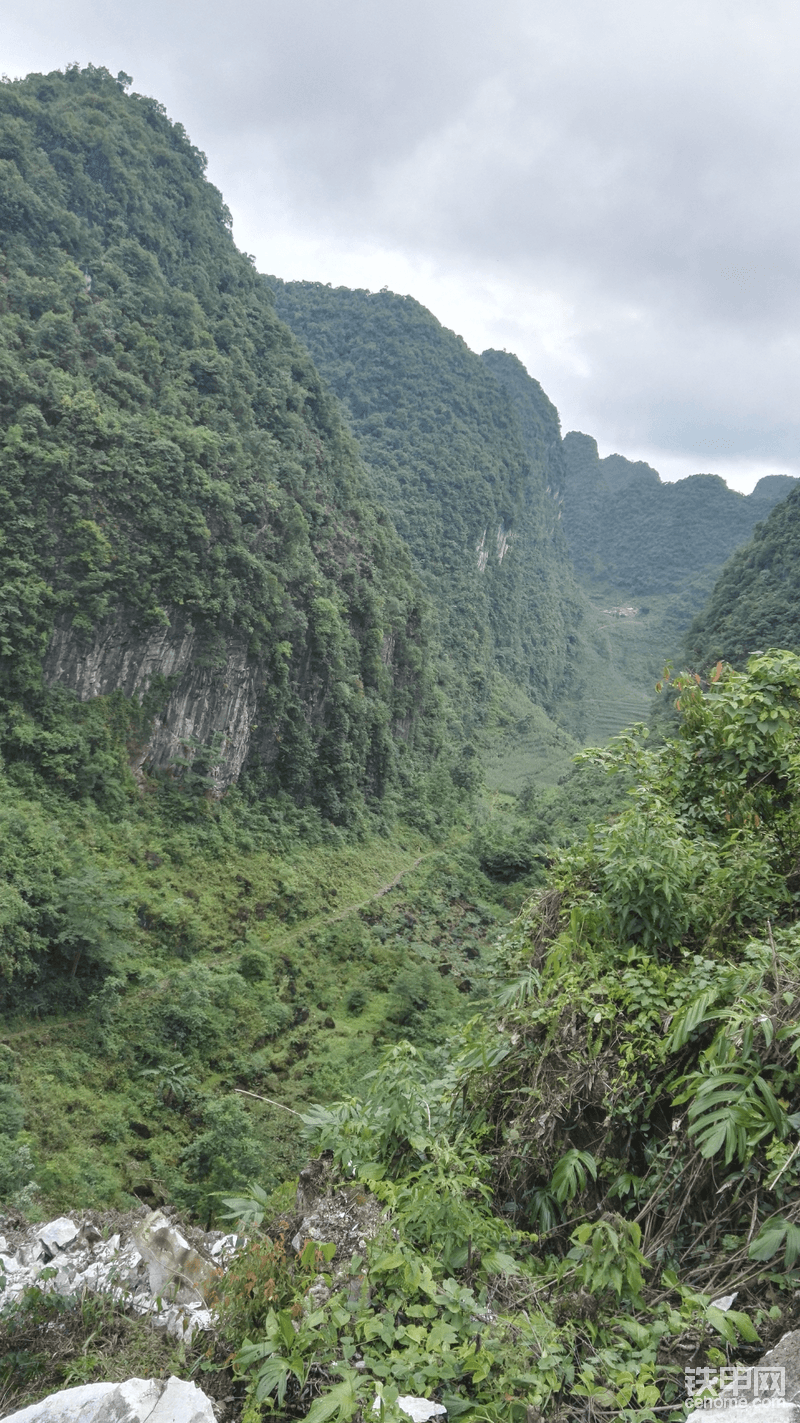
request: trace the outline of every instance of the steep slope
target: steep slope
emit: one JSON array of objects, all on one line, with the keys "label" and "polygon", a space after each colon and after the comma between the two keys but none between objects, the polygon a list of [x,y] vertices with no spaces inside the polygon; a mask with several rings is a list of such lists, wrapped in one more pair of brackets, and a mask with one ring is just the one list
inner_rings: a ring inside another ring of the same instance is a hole
[{"label": "steep slope", "polygon": [[732,555],[716,583],[709,602],[693,621],[686,640],[687,655],[694,666],[706,667],[721,658],[741,668],[751,653],[772,648],[800,650],[800,489],[795,489],[755,530],[751,541]]},{"label": "steep slope", "polygon": [[425,755],[437,744],[438,710],[427,662],[424,606],[406,551],[372,496],[352,442],[307,355],[276,316],[269,290],[232,243],[228,210],[203,175],[205,160],[155,101],[125,92],[128,81],[91,66],[0,85],[0,411],[5,432],[0,453],[0,687],[6,708],[0,732],[6,757],[53,765],[62,784],[81,781],[78,711],[66,733],[62,695],[57,732],[44,685],[73,691],[85,705],[114,693],[146,700],[133,761],[151,771],[194,761],[220,792],[247,766],[250,783],[315,805],[339,822],[413,773],[414,745]]},{"label": "steep slope", "polygon": [[557,414],[538,383],[529,376],[517,358],[505,352],[487,351],[482,356],[511,396],[531,459],[543,459],[586,604],[572,656],[573,676],[561,699],[560,718],[582,741],[601,742],[630,723],[648,717],[655,684],[667,660],[681,659],[683,638],[696,611],[701,608],[727,555],[748,536],[754,524],[794,487],[795,481],[783,476],[764,478],[749,497],[734,493],[716,476],[703,475],[666,485],[652,467],[614,454],[600,461],[595,439],[572,431],[560,441]]},{"label": "steep slope", "polygon": [[556,706],[569,666],[571,644],[579,617],[578,600],[555,501],[548,491],[547,444],[559,444],[557,413],[549,406],[549,425],[539,442],[526,445],[515,408],[489,368],[415,300],[386,292],[373,293],[270,278],[279,314],[305,344],[343,406],[378,493],[412,552],[414,563],[439,614],[448,675],[469,724],[482,719],[494,674],[499,671],[550,710]]},{"label": "steep slope", "polygon": [[564,531],[579,574],[630,589],[635,596],[675,590],[710,566],[720,566],[735,548],[749,538],[756,523],[793,489],[796,481],[788,476],[772,476],[761,480],[749,497],[730,489],[718,475],[700,474],[672,483],[663,483],[655,470],[643,462],[632,462],[617,454],[600,459],[595,439],[572,431],[564,437],[565,478],[562,491]]}]

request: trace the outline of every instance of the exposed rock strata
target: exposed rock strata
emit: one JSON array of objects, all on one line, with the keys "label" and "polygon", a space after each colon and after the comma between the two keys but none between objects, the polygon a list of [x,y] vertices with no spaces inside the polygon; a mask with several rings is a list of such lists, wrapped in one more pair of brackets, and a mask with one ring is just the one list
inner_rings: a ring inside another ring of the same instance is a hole
[{"label": "exposed rock strata", "polygon": [[[194,1231],[194,1247],[162,1211],[154,1211],[141,1218],[130,1217],[108,1240],[88,1220],[81,1224],[69,1217],[61,1217],[43,1226],[32,1226],[12,1245],[0,1235],[0,1270],[4,1279],[3,1304],[14,1304],[32,1284],[59,1295],[108,1294],[139,1314],[150,1316],[154,1326],[180,1339],[190,1338],[195,1331],[213,1329],[214,1319],[205,1297],[208,1285],[238,1247],[238,1236]],[[51,1272],[41,1280],[45,1267]]]},{"label": "exposed rock strata", "polygon": [[82,702],[120,689],[126,696],[146,694],[157,676],[170,680],[170,687],[161,710],[153,719],[149,739],[135,757],[134,769],[163,769],[181,758],[191,761],[199,744],[206,746],[219,742],[209,774],[218,795],[236,780],[248,754],[261,677],[258,667],[248,659],[244,642],[230,641],[218,666],[207,666],[197,630],[187,620],[177,617],[168,625],[140,633],[119,615],[103,624],[90,641],[81,639],[66,621],[54,630],[42,667],[46,684],[70,687]]}]

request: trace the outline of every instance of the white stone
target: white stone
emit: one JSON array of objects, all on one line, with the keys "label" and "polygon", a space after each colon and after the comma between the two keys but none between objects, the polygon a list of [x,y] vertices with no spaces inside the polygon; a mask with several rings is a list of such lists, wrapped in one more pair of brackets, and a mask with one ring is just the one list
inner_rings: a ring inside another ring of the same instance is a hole
[{"label": "white stone", "polygon": [[[446,1410],[444,1406],[427,1399],[411,1396],[400,1396],[397,1400],[397,1407],[412,1419],[414,1423],[429,1423],[430,1419],[446,1416]],[[373,1405],[373,1412],[379,1413],[381,1404],[381,1400],[377,1397]]]},{"label": "white stone", "polygon": [[58,1250],[62,1249],[72,1241],[79,1233],[79,1228],[74,1221],[67,1217],[60,1217],[37,1229],[36,1236],[50,1256],[54,1256]]},{"label": "white stone", "polygon": [[27,1268],[36,1262],[42,1260],[46,1254],[41,1241],[37,1236],[32,1239],[28,1239],[21,1244],[16,1253],[21,1268]]},{"label": "white stone", "polygon": [[210,1254],[216,1259],[235,1252],[239,1244],[239,1238],[237,1234],[226,1234],[214,1242],[210,1250]]},{"label": "white stone", "polygon": [[120,1384],[106,1383],[85,1385],[56,1393],[35,1404],[8,1416],[4,1423],[215,1423],[211,1401],[194,1383],[180,1380],[173,1376],[168,1381],[132,1379]]},{"label": "white stone", "polygon": [[724,1312],[730,1311],[737,1297],[738,1291],[728,1295],[719,1297],[711,1301],[711,1306],[715,1307]]},{"label": "white stone", "polygon": [[133,1231],[137,1247],[148,1264],[149,1281],[152,1294],[158,1298],[164,1295],[180,1303],[202,1302],[204,1289],[214,1273],[214,1267],[195,1251],[161,1211],[154,1211]]}]

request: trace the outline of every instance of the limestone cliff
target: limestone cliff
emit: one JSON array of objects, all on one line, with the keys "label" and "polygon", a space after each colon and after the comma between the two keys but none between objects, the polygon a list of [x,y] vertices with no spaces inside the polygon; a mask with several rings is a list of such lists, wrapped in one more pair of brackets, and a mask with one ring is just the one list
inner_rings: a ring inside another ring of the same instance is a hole
[{"label": "limestone cliff", "polygon": [[233,640],[221,665],[210,667],[198,659],[198,637],[195,627],[176,616],[170,625],[144,634],[120,617],[107,620],[88,641],[63,623],[55,628],[42,664],[46,684],[70,687],[81,702],[119,690],[129,697],[149,692],[156,678],[166,681],[162,705],[153,717],[147,742],[137,752],[133,768],[162,770],[179,760],[193,760],[199,746],[216,748],[208,772],[216,792],[221,793],[236,780],[248,756],[263,672],[248,658],[244,642]]},{"label": "limestone cliff", "polygon": [[[0,201],[0,659],[0,751],[36,758],[35,720],[48,719],[40,687],[72,689],[83,706],[112,692],[149,698],[156,712],[138,761],[153,772],[201,753],[204,773],[221,792],[247,767],[260,793],[287,793],[343,824],[398,783],[401,759],[412,777],[432,763],[441,744],[441,712],[427,646],[427,614],[406,550],[375,498],[354,445],[307,354],[277,317],[269,290],[232,242],[228,212],[203,173],[205,159],[159,106],[92,66],[0,85],[0,138],[8,203]],[[70,703],[60,699],[56,716],[68,716]],[[27,718],[24,738],[13,732]]]}]

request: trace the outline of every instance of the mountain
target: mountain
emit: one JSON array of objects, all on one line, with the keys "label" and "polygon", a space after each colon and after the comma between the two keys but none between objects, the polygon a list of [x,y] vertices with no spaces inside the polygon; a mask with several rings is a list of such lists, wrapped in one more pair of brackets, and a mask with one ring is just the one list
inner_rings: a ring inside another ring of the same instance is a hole
[{"label": "mountain", "polygon": [[750,541],[731,556],[717,581],[707,605],[695,618],[687,635],[686,648],[690,662],[699,667],[707,667],[721,658],[735,666],[742,667],[753,652],[775,648],[800,651],[800,489],[795,489],[784,501],[772,509],[765,521],[757,526]]},{"label": "mountain", "polygon": [[658,472],[644,462],[632,462],[615,453],[600,460],[596,441],[589,436],[572,431],[564,437],[563,525],[577,573],[628,588],[635,596],[676,590],[710,565],[721,565],[737,546],[749,538],[756,523],[794,488],[796,481],[787,475],[762,478],[748,497],[730,489],[718,475],[699,474],[674,482],[662,482]]},{"label": "mountain", "polygon": [[[113,742],[109,721],[124,721],[135,772],[195,771],[219,795],[243,773],[260,793],[286,794],[341,824],[414,777],[439,751],[442,723],[431,664],[425,600],[404,545],[372,491],[354,445],[308,356],[276,314],[270,290],[234,245],[223,199],[204,177],[205,159],[156,101],[126,93],[127,77],[77,67],[0,85],[0,409],[4,433],[0,453],[0,745],[9,761],[32,761],[62,785],[104,787],[95,741]],[[122,696],[128,710],[109,712],[109,698]],[[487,540],[502,537],[487,515]]]},{"label": "mountain", "polygon": [[341,405],[371,476],[373,489],[410,549],[415,567],[438,614],[443,654],[459,704],[480,722],[496,671],[508,677],[548,710],[556,710],[568,673],[581,607],[551,485],[550,452],[560,448],[559,416],[545,396],[540,430],[527,439],[514,404],[488,361],[483,361],[412,297],[270,278],[278,313],[304,343]]}]

